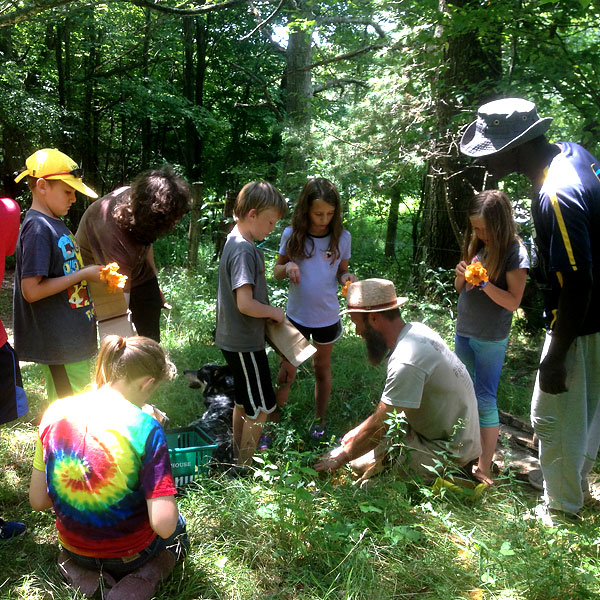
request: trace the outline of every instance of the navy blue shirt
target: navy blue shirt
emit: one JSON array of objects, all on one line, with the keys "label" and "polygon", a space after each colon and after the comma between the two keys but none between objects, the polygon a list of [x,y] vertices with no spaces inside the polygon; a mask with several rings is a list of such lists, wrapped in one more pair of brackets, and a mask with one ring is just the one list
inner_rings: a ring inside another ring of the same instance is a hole
[{"label": "navy blue shirt", "polygon": [[535,231],[535,254],[532,261],[531,273],[540,286],[544,297],[544,314],[547,328],[551,330],[555,322],[561,285],[561,273],[590,269],[593,275],[592,297],[587,314],[578,335],[585,335],[600,331],[600,317],[598,310],[600,299],[600,161],[579,145],[566,142],[558,142],[561,152],[554,157],[547,170],[546,177],[537,197],[532,202],[532,214]]}]

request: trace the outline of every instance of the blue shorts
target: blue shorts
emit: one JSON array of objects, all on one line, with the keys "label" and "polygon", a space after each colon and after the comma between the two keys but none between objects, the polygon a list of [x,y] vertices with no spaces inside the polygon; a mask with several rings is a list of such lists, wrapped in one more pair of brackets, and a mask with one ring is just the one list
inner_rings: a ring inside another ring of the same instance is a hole
[{"label": "blue shorts", "polygon": [[268,359],[264,349],[256,352],[233,352],[221,349],[225,359],[233,374],[235,394],[235,404],[244,408],[246,415],[252,419],[256,419],[260,411],[270,414],[276,407],[276,399],[272,384]]},{"label": "blue shorts", "polygon": [[313,343],[324,345],[333,343],[339,339],[343,332],[342,322],[339,320],[334,324],[324,327],[313,328],[302,325],[296,322],[288,316],[288,320],[294,325],[309,342],[312,335]]}]

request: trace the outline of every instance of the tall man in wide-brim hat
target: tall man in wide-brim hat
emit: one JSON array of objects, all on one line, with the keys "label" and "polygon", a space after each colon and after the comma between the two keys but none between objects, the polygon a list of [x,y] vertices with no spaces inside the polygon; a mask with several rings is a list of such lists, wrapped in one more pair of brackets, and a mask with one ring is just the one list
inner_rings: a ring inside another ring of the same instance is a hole
[{"label": "tall man in wide-brim hat", "polygon": [[382,279],[368,279],[350,284],[347,295],[347,311],[358,333],[365,340],[369,361],[376,366],[388,355],[386,383],[379,404],[372,415],[344,436],[341,446],[323,456],[314,467],[318,471],[332,471],[349,462],[357,473],[367,477],[381,470],[388,461],[388,455],[394,436],[386,437],[389,417],[398,411],[404,413],[405,423],[399,455],[392,466],[409,476],[415,474],[427,482],[435,478],[435,469],[445,464],[462,467],[478,458],[481,452],[478,410],[473,385],[465,367],[435,331],[420,323],[403,321],[399,308],[407,298],[397,298],[393,282]]},{"label": "tall man in wide-brim hat", "polygon": [[531,273],[543,291],[547,333],[532,400],[532,421],[540,441],[540,460],[544,481],[544,501],[551,510],[576,516],[585,503],[590,504],[594,501],[589,492],[588,475],[597,455],[600,442],[600,269],[600,162],[582,147],[570,142],[550,143],[544,135],[550,126],[551,118],[540,118],[534,103],[518,98],[507,98],[488,103],[480,107],[475,121],[468,126],[461,140],[461,151],[484,165],[489,173],[499,179],[514,172],[526,175],[532,184],[532,214],[535,231],[536,254],[533,258]]}]

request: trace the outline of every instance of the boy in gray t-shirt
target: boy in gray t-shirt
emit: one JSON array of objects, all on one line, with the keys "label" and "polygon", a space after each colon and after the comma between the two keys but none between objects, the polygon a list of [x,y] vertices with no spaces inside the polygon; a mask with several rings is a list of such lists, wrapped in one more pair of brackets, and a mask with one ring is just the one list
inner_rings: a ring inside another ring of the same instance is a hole
[{"label": "boy in gray t-shirt", "polygon": [[264,258],[262,252],[256,248],[255,241],[261,241],[274,230],[275,222],[285,215],[286,207],[284,199],[275,187],[265,182],[253,182],[244,186],[238,195],[233,211],[237,222],[227,239],[219,266],[219,278],[217,302],[217,325],[215,341],[233,372],[235,388],[235,404],[233,418],[233,451],[238,465],[249,465],[255,450],[268,414],[275,410],[276,404],[265,347],[265,318],[281,323],[285,317],[284,310],[269,305],[265,274]]}]

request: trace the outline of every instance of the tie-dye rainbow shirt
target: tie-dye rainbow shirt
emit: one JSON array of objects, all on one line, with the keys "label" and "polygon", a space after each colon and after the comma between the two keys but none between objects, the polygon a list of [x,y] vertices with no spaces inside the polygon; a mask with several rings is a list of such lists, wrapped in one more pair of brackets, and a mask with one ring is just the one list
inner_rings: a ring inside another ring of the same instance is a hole
[{"label": "tie-dye rainbow shirt", "polygon": [[125,399],[122,395],[106,386],[100,390],[56,401],[47,410],[40,425],[34,467],[46,473],[49,495],[53,503],[60,543],[66,548],[77,554],[102,558],[120,557],[136,553],[148,546],[156,535],[150,527],[146,499],[174,495],[176,491],[172,475],[165,434],[156,420]]}]

